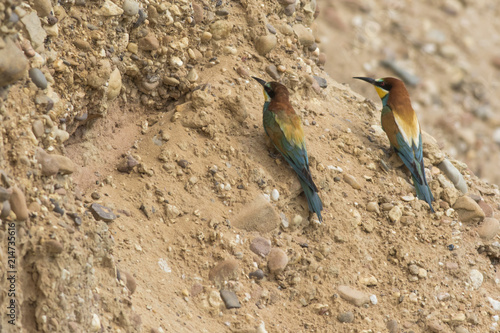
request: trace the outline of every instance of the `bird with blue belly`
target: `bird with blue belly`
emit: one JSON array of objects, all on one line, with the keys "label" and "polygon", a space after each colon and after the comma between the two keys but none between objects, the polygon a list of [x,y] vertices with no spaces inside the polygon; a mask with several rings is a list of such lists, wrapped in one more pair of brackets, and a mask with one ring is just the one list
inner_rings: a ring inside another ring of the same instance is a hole
[{"label": "bird with blue belly", "polygon": [[309,168],[309,164],[304,134],[300,117],[296,113],[289,100],[289,91],[283,84],[276,82],[267,82],[258,78],[252,77],[263,86],[265,101],[263,111],[263,123],[265,131],[275,147],[297,174],[308,203],[309,210],[317,214],[319,221],[322,222],[322,215],[323,205],[318,193],[318,189],[313,180]]},{"label": "bird with blue belly", "polygon": [[383,108],[381,114],[382,127],[387,135],[391,145],[411,173],[418,198],[425,201],[429,204],[431,211],[434,212],[432,205],[434,198],[428,185],[425,174],[423,159],[422,139],[421,130],[416,114],[411,105],[409,94],[403,82],[396,78],[389,77],[378,79],[374,79],[366,77],[353,77],[367,82],[373,85],[382,101]]}]

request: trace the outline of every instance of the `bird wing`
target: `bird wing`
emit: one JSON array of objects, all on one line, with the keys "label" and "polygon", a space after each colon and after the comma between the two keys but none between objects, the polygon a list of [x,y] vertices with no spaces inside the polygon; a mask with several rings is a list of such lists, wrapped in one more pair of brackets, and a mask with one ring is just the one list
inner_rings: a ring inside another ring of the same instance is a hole
[{"label": "bird wing", "polygon": [[414,126],[413,126],[393,113],[389,106],[384,106],[382,113],[382,126],[388,137],[390,142],[406,166],[415,177],[416,180],[421,184],[425,183],[424,175],[422,142],[418,121],[413,122]]},{"label": "bird wing", "polygon": [[269,112],[264,115],[264,125],[266,132],[275,146],[298,175],[310,188],[317,192],[317,188],[313,181],[309,170],[308,159],[304,135],[300,118],[297,114],[288,114],[284,112]]}]

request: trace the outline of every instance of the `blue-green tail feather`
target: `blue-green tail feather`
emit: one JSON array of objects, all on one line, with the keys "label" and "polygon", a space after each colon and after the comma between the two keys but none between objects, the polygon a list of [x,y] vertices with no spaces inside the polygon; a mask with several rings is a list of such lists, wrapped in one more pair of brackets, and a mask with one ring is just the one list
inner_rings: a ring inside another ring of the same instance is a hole
[{"label": "blue-green tail feather", "polygon": [[319,197],[318,192],[314,191],[306,182],[299,177],[299,180],[301,184],[308,203],[309,210],[317,214],[319,221],[322,222],[322,217],[321,212],[323,208],[323,205],[321,200]]}]

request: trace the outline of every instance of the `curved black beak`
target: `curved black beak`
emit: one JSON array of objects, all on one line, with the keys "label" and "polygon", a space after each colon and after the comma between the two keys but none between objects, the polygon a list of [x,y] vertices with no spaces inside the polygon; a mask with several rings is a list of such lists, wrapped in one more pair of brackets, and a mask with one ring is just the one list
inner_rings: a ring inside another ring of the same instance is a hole
[{"label": "curved black beak", "polygon": [[255,77],[252,76],[252,78],[256,80],[258,82],[264,87],[265,86],[267,82],[259,78]]},{"label": "curved black beak", "polygon": [[354,77],[352,78],[357,79],[365,81],[373,85],[377,84],[376,83],[376,80],[372,78],[366,77]]}]

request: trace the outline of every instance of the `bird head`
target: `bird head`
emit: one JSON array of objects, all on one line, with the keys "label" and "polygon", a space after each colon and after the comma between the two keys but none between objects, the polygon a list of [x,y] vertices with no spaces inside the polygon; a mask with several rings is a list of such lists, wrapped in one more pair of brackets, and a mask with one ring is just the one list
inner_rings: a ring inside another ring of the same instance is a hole
[{"label": "bird head", "polygon": [[353,78],[362,80],[367,82],[373,85],[376,89],[377,93],[384,103],[385,102],[386,102],[390,91],[393,86],[393,81],[398,79],[390,78],[386,78],[374,79],[366,77],[353,77]]},{"label": "bird head", "polygon": [[256,77],[251,77],[253,78],[263,86],[263,92],[265,99],[266,102],[270,102],[273,97],[275,96],[275,92],[273,87],[272,82],[267,82],[261,79]]}]

